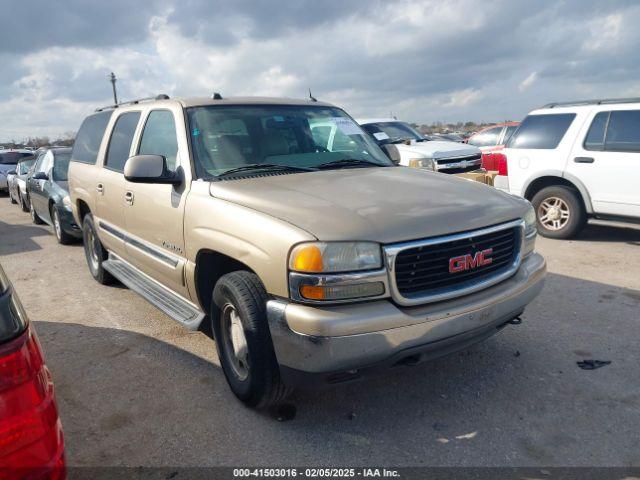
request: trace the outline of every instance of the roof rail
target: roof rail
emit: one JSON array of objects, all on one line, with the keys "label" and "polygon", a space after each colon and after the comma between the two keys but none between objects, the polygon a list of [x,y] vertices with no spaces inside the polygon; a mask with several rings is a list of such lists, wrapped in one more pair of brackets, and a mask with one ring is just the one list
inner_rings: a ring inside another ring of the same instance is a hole
[{"label": "roof rail", "polygon": [[567,106],[575,106],[594,105],[611,104],[634,103],[640,103],[640,97],[635,97],[633,98],[618,98],[600,99],[584,100],[564,102],[555,102],[547,104],[540,108],[551,108]]},{"label": "roof rail", "polygon": [[170,98],[167,94],[159,94],[151,97],[147,97],[116,103],[118,104],[113,104],[102,107],[96,109],[96,112],[98,112],[109,109],[114,109],[120,107],[118,106],[131,105],[138,104],[142,102],[145,102],[161,100],[166,100]]}]

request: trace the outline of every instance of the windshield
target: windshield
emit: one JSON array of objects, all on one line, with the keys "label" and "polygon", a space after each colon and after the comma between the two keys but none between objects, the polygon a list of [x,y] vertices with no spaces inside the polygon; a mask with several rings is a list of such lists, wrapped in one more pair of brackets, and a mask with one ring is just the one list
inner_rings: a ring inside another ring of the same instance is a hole
[{"label": "windshield", "polygon": [[28,173],[29,168],[33,166],[35,162],[35,158],[32,160],[21,161],[18,165],[18,174],[23,175],[27,173]]},{"label": "windshield", "polygon": [[11,151],[13,152],[8,152],[0,153],[0,165],[14,165],[18,163],[21,158],[25,157],[32,156],[32,153],[19,152],[15,152]]},{"label": "windshield", "polygon": [[403,122],[379,122],[375,123],[369,123],[361,126],[381,144],[409,140],[422,141],[426,141],[427,139],[408,124]]},{"label": "windshield", "polygon": [[346,113],[337,108],[321,106],[306,106],[248,105],[244,106],[214,106],[194,107],[187,109],[191,142],[198,177],[211,178],[232,170],[248,166],[258,168],[260,164],[306,169],[313,169],[319,166],[344,160],[368,162],[381,166],[394,166],[379,148]]},{"label": "windshield", "polygon": [[54,163],[52,171],[52,176],[54,181],[68,181],[68,172],[71,153],[68,153],[56,153],[54,156]]}]

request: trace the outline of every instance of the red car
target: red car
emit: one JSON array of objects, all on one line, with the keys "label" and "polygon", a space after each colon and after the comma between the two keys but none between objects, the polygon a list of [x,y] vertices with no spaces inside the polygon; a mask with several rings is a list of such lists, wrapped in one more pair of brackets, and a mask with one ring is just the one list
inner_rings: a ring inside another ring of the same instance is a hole
[{"label": "red car", "polygon": [[469,138],[466,143],[479,147],[482,152],[482,167],[488,170],[500,171],[502,167],[501,161],[504,157],[501,155],[493,155],[497,152],[501,151],[509,139],[517,129],[521,122],[505,122],[488,127],[478,132]]},{"label": "red car", "polygon": [[48,479],[63,480],[66,476],[63,435],[55,398],[51,374],[45,364],[43,354],[35,332],[9,280],[0,265],[0,479]]}]

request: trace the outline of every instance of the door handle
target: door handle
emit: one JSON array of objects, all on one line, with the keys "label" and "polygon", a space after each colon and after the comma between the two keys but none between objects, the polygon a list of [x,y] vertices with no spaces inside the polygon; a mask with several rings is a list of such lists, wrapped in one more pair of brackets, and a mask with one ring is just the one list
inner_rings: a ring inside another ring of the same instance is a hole
[{"label": "door handle", "polygon": [[102,183],[98,183],[96,187],[96,190],[98,194],[102,195],[104,191],[104,188]]},{"label": "door handle", "polygon": [[128,190],[125,194],[125,202],[129,205],[133,205],[134,200],[134,196],[133,192],[129,191]]},{"label": "door handle", "polygon": [[575,163],[594,163],[594,158],[590,157],[575,157],[574,160]]}]

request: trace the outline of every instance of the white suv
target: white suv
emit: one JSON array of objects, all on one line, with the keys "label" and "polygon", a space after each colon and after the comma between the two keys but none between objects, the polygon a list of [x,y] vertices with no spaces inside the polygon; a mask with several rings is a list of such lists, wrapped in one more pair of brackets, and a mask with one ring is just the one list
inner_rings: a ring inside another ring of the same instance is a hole
[{"label": "white suv", "polygon": [[550,104],[529,114],[512,137],[503,152],[506,156],[507,176],[496,177],[495,186],[510,193],[521,196],[531,201],[536,210],[540,235],[555,238],[570,238],[579,232],[589,218],[640,222],[640,99],[612,99]]}]

